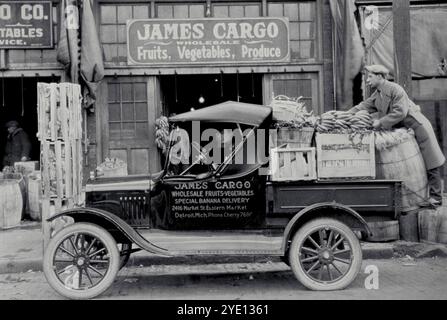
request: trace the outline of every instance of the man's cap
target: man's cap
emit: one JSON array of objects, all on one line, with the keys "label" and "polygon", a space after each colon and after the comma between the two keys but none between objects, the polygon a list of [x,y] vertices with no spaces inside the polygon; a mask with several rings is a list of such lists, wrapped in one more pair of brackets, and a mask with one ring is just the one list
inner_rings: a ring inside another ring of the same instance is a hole
[{"label": "man's cap", "polygon": [[18,127],[19,125],[19,123],[17,121],[14,120],[7,122],[5,125],[6,128],[14,127]]},{"label": "man's cap", "polygon": [[387,68],[382,65],[370,65],[365,67],[365,69],[369,72],[376,74],[382,74],[384,77],[388,75],[389,71]]}]

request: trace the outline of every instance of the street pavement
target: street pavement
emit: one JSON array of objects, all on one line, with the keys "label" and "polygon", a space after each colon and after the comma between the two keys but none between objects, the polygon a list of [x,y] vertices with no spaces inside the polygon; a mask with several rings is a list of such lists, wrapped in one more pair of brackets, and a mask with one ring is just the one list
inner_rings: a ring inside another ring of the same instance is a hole
[{"label": "street pavement", "polygon": [[[274,300],[357,299],[447,299],[447,246],[439,244],[396,241],[387,243],[362,243],[364,260],[362,270],[355,281],[346,290],[333,292],[315,292],[307,290],[295,278],[289,267],[277,258],[264,256],[256,257],[242,257],[220,256],[167,258],[154,256],[142,251],[132,255],[127,267],[120,271],[114,285],[97,299],[124,299],[179,300],[188,299],[235,300]],[[63,299],[48,284],[42,272],[42,235],[39,222],[24,223],[18,228],[0,231],[0,300],[52,300]],[[371,282],[371,272],[379,277]]]},{"label": "street pavement", "polygon": [[[289,267],[281,262],[200,264],[184,265],[157,265],[149,267],[134,267],[122,269],[112,287],[97,299],[102,300],[130,299],[135,300],[276,300],[363,300],[428,299],[432,300],[447,299],[447,258],[428,258],[416,259],[407,257],[376,260],[364,260],[361,271],[355,281],[345,290],[326,292],[309,291],[297,281]],[[42,272],[33,272],[0,274],[0,300],[56,300],[64,299],[49,287]],[[377,279],[371,282],[371,270],[377,270]]]}]

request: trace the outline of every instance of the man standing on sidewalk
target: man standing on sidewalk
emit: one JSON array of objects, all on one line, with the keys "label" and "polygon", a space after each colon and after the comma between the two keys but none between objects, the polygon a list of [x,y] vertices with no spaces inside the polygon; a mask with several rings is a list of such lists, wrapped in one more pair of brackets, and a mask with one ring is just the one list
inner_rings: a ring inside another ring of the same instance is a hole
[{"label": "man standing on sidewalk", "polygon": [[376,129],[390,129],[395,126],[402,126],[413,129],[415,133],[415,138],[420,148],[426,166],[428,179],[430,197],[425,205],[437,206],[442,204],[442,185],[441,168],[445,161],[445,158],[438,143],[437,139],[432,126],[428,119],[421,112],[420,107],[410,100],[404,89],[398,84],[386,80],[389,71],[382,65],[371,65],[364,68],[368,71],[366,83],[375,90],[369,98],[349,110],[351,112],[356,112],[362,110],[366,110],[370,113],[378,112],[380,118],[374,121],[373,126]]},{"label": "man standing on sidewalk", "polygon": [[14,162],[25,161],[31,160],[30,159],[31,144],[27,134],[23,129],[19,127],[19,123],[13,120],[6,123],[6,127],[8,132],[7,140],[5,150],[5,154],[3,160],[3,166],[14,166]]}]

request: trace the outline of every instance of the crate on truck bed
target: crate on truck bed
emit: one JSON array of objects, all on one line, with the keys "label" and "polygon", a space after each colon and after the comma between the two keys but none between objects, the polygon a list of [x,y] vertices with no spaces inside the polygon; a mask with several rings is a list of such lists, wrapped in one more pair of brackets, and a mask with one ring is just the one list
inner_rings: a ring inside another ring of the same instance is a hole
[{"label": "crate on truck bed", "polygon": [[374,179],[376,175],[375,168],[375,157],[374,132],[361,132],[357,133],[316,133],[317,165],[317,174],[319,179],[340,178],[370,178]]},{"label": "crate on truck bed", "polygon": [[282,147],[271,149],[271,181],[297,181],[316,180],[316,169],[315,148],[311,147],[307,148],[295,148]]}]

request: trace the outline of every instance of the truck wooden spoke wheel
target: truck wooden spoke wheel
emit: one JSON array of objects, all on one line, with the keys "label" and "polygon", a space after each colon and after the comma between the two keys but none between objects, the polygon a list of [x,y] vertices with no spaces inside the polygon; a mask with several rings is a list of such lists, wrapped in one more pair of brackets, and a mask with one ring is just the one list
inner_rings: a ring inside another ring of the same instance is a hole
[{"label": "truck wooden spoke wheel", "polygon": [[107,231],[100,227],[89,223],[76,223],[63,229],[54,236],[50,241],[44,255],[44,272],[50,286],[63,296],[74,299],[85,299],[92,298],[101,294],[112,284],[122,262],[117,244],[113,238]]},{"label": "truck wooden spoke wheel", "polygon": [[359,241],[350,228],[341,222],[334,219],[324,218],[320,218],[311,221],[302,226],[296,233],[293,238],[289,254],[290,265],[297,279],[306,287],[313,290],[337,290],[342,289],[349,285],[356,277],[360,269],[362,261],[362,253]]}]

